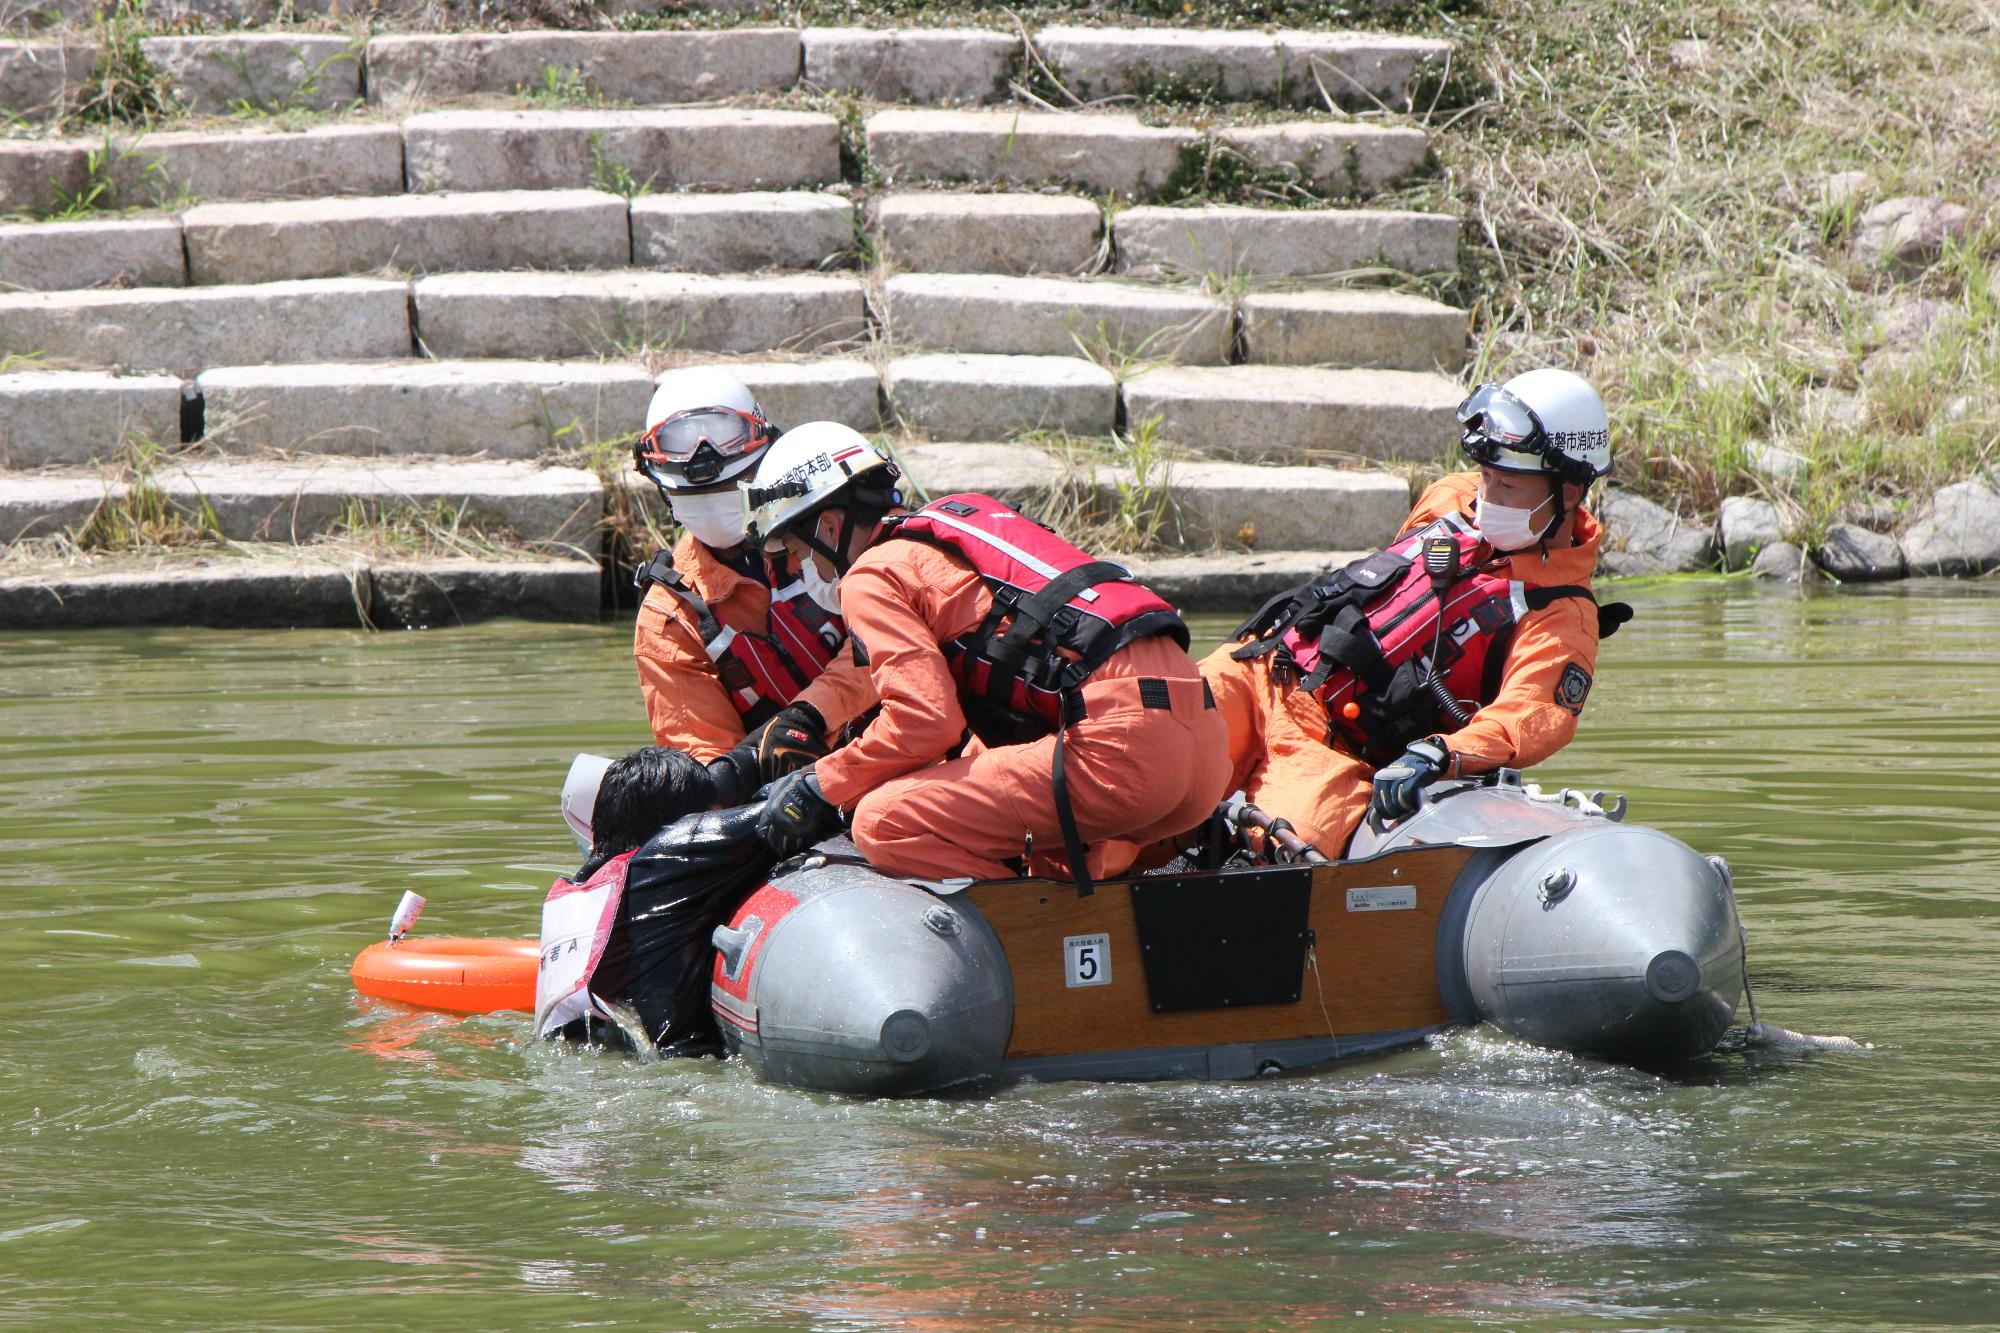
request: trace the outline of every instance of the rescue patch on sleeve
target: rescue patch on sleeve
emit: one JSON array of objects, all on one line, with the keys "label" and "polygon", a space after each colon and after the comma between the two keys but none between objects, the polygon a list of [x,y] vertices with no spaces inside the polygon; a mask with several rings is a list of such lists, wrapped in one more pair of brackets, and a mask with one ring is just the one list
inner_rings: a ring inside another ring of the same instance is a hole
[{"label": "rescue patch on sleeve", "polygon": [[1557,703],[1575,714],[1581,713],[1592,684],[1592,676],[1574,661],[1566,665],[1554,689],[1554,696]]},{"label": "rescue patch on sleeve", "polygon": [[863,643],[858,636],[850,627],[848,631],[848,637],[851,645],[853,662],[857,667],[867,667],[870,663],[869,655]]}]

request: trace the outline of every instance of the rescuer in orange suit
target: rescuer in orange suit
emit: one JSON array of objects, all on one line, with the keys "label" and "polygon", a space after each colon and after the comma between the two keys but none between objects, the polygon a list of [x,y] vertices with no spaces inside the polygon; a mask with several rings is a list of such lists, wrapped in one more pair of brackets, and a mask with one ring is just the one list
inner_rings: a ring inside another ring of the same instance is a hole
[{"label": "rescuer in orange suit", "polygon": [[[852,809],[854,842],[871,863],[891,874],[1006,879],[1024,873],[1028,840],[1045,851],[1058,844],[1078,884],[1125,868],[1139,844],[1200,824],[1226,790],[1226,729],[1186,648],[1188,632],[1175,611],[1118,566],[1097,561],[989,496],[949,495],[913,512],[902,508],[896,468],[879,448],[843,425],[816,422],[787,433],[768,451],[747,491],[755,531],[834,583],[856,656],[867,663],[882,709],[860,737],[781,780],[769,798],[758,831],[779,850],[801,848],[837,825],[840,809]],[[976,740],[954,758],[969,727]]]},{"label": "rescuer in orange suit", "polygon": [[789,767],[824,751],[829,736],[873,704],[868,674],[850,661],[838,615],[812,598],[813,579],[786,575],[745,537],[738,481],[756,465],[775,433],[745,385],[719,367],[693,367],[664,374],[649,406],[645,432],[635,447],[635,467],[657,485],[685,533],[670,553],[658,553],[637,576],[644,595],[635,630],[634,655],[651,729],[659,745],[684,750],[709,767],[719,804],[736,804]]},{"label": "rescuer in orange suit", "polygon": [[[1424,491],[1398,538],[1412,559],[1421,559],[1424,532],[1466,557],[1434,590],[1419,563],[1405,578],[1430,613],[1405,651],[1413,661],[1401,676],[1412,688],[1368,690],[1355,671],[1329,657],[1318,681],[1293,660],[1327,644],[1354,653],[1352,637],[1312,638],[1335,617],[1307,610],[1332,587],[1326,575],[1292,594],[1288,606],[1261,626],[1246,621],[1249,640],[1223,644],[1200,663],[1229,727],[1231,786],[1327,854],[1338,857],[1366,814],[1393,820],[1416,810],[1421,789],[1435,780],[1539,763],[1569,743],[1593,680],[1600,618],[1588,588],[1602,538],[1599,522],[1580,505],[1590,484],[1609,470],[1608,420],[1601,400],[1587,382],[1565,370],[1541,369],[1476,389],[1459,408],[1463,450],[1480,470],[1449,475]],[[1461,722],[1443,712],[1426,680],[1457,652]],[[1355,608],[1371,631],[1361,637],[1363,655],[1394,635],[1381,614],[1385,594],[1371,608]],[[1493,630],[1471,611],[1482,599]],[[1497,661],[1471,660],[1489,646]]]}]

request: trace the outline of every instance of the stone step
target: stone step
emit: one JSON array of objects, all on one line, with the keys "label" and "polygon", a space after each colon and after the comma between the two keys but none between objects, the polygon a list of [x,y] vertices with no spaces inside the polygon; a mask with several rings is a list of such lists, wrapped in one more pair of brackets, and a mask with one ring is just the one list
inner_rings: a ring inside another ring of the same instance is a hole
[{"label": "stone step", "polygon": [[1354,110],[1383,104],[1398,111],[1410,109],[1406,91],[1420,68],[1441,68],[1452,47],[1442,40],[1363,33],[1286,30],[1275,32],[1157,27],[1140,29],[1050,26],[1034,34],[1035,48],[1071,92],[1085,101],[1120,95],[1159,95],[1205,101],[1268,101],[1298,106],[1324,106],[1324,95]]},{"label": "stone step", "polygon": [[880,101],[900,101],[937,105],[970,104],[1003,100],[1023,47],[1018,35],[968,28],[924,29],[808,28],[803,29],[804,83],[814,89]]},{"label": "stone step", "polygon": [[1201,134],[1193,129],[1148,127],[1131,116],[1108,114],[1064,114],[1005,111],[894,110],[868,116],[864,133],[870,167],[888,184],[928,181],[1034,184],[1058,182],[1129,197],[1150,196],[1169,181],[1187,153],[1199,153]]},{"label": "stone step", "polygon": [[1106,354],[1177,360],[1189,364],[1219,364],[1228,360],[1234,330],[1226,302],[1197,291],[1112,282],[953,274],[902,274],[884,283],[884,322],[898,348],[1071,357],[1087,347],[1104,349]]},{"label": "stone step", "polygon": [[119,367],[136,370],[191,370],[212,366],[408,357],[412,351],[408,283],[342,278],[236,286],[47,292],[0,295],[0,359],[16,356],[75,366]]},{"label": "stone step", "polygon": [[640,348],[721,353],[810,352],[862,339],[868,328],[863,286],[859,278],[823,275],[741,278],[631,271],[569,274],[503,273],[448,274],[420,279],[412,287],[418,337],[430,355],[438,357],[561,358],[628,354]]},{"label": "stone step", "polygon": [[12,470],[59,464],[76,464],[115,456],[130,443],[141,441],[170,446],[181,442],[183,385],[178,378],[161,376],[118,377],[98,372],[58,372],[32,371],[0,374],[0,468]]},{"label": "stone step", "polygon": [[1063,431],[1079,435],[1107,436],[1115,429],[1119,389],[1109,370],[1076,356],[1013,356],[946,354],[904,357],[887,362],[881,377],[889,411],[904,428],[937,438],[957,440],[997,440],[1036,430]]},{"label": "stone step", "polygon": [[54,223],[0,224],[0,292],[61,290],[99,286],[178,286],[186,281],[186,260],[179,221],[172,219],[103,220],[93,218]]},{"label": "stone step", "polygon": [[1253,166],[1281,172],[1321,193],[1361,197],[1389,189],[1420,170],[1429,155],[1428,135],[1419,128],[1358,123],[1296,122],[1218,129],[1212,137],[1217,147],[1238,153]]},{"label": "stone step", "polygon": [[[104,138],[0,139],[0,213],[52,213],[83,199],[94,209],[184,207],[186,203],[398,194],[408,191],[600,188],[631,195],[677,190],[776,190],[834,184],[841,179],[838,121],[820,113],[728,108],[669,110],[466,110],[421,112],[398,123],[334,123],[296,133],[242,126]],[[1132,197],[1150,197],[1181,169],[1198,172],[1218,145],[1287,172],[1326,194],[1360,194],[1392,184],[1420,166],[1427,152],[1423,132],[1404,128],[1310,122],[1218,130],[1212,144],[1193,130],[1153,128],[1116,115],[909,110],[880,112],[866,123],[872,167],[888,182],[1057,183]]]},{"label": "stone step", "polygon": [[[588,471],[511,461],[201,458],[158,464],[149,484],[173,509],[197,522],[211,515],[215,529],[232,540],[302,542],[335,530],[345,519],[392,520],[412,513],[529,543],[592,544],[603,517],[603,487],[596,476]],[[27,537],[50,537],[87,523],[100,504],[120,502],[133,492],[130,481],[94,471],[48,469],[0,475],[0,546]]]},{"label": "stone step", "polygon": [[[204,372],[197,380],[206,426],[203,444],[218,450],[390,455],[485,455],[526,459],[600,442],[625,442],[640,433],[657,378],[637,364],[508,360],[418,361],[223,368]],[[744,382],[768,416],[782,427],[810,420],[834,420],[869,433],[880,429],[879,379],[867,362],[836,359],[804,362],[734,361],[720,364]]]},{"label": "stone step", "polygon": [[[778,268],[817,269],[855,261],[863,250],[850,203],[843,195],[804,191],[644,196],[630,201],[598,191],[535,190],[198,205],[176,218],[0,224],[0,290],[64,290],[103,285],[178,286],[190,265],[197,284],[281,281],[395,268],[419,273],[525,267],[564,269],[640,266],[714,272]],[[1431,272],[1453,267],[1457,223],[1442,216],[1365,210],[1269,213],[1246,209],[1132,208],[1114,222],[1119,264],[1131,277],[1246,277],[1323,275],[1380,264]],[[1065,196],[925,193],[884,196],[874,204],[871,234],[885,259],[899,269],[938,273],[1075,271],[1091,267],[1101,255],[1100,212],[1092,202]]]},{"label": "stone step", "polygon": [[554,449],[629,437],[639,432],[654,380],[639,366],[580,362],[411,360],[394,362],[235,367],[208,370],[198,377],[208,447],[229,452],[268,451],[386,456],[484,454],[498,458],[532,459]]},{"label": "stone step", "polygon": [[66,200],[87,196],[96,209],[171,207],[188,200],[276,199],[401,193],[403,189],[403,133],[397,125],[339,124],[286,133],[266,128],[167,132],[114,138],[107,156],[105,138],[0,140],[0,213],[44,213],[59,210]]},{"label": "stone step", "polygon": [[1352,289],[1290,292],[1252,292],[1238,301],[1244,360],[1250,363],[1335,366],[1455,373],[1463,366],[1469,331],[1466,311],[1423,298],[1378,290]]},{"label": "stone step", "polygon": [[1160,439],[1211,455],[1275,462],[1303,462],[1327,457],[1426,460],[1441,457],[1457,440],[1455,411],[1463,392],[1445,376],[1380,369],[1310,369],[1263,365],[1234,366],[1166,366],[1134,376],[1122,385],[1128,429],[1157,418]]},{"label": "stone step", "polygon": [[766,417],[780,430],[809,421],[832,420],[872,435],[882,428],[881,383],[875,366],[866,361],[842,358],[790,361],[735,360],[717,363],[741,380],[749,388]]},{"label": "stone step", "polygon": [[1147,127],[1132,116],[1104,113],[1029,113],[1010,111],[893,110],[876,113],[865,121],[870,166],[890,185],[919,181],[958,181],[1037,184],[1055,182],[1130,198],[1149,198],[1171,189],[1177,176],[1197,181],[1213,150],[1228,149],[1254,166],[1276,170],[1323,193],[1361,195],[1389,188],[1422,167],[1428,154],[1428,136],[1416,128],[1353,123],[1307,122],[1219,129],[1210,137],[1194,129]]},{"label": "stone step", "polygon": [[172,84],[176,100],[192,112],[217,115],[243,107],[261,110],[335,110],[362,100],[362,43],[338,35],[291,32],[141,38],[138,48],[146,61]]},{"label": "stone step", "polygon": [[1119,270],[1141,275],[1210,273],[1264,277],[1294,277],[1328,275],[1379,266],[1419,275],[1456,270],[1460,222],[1448,215],[1388,210],[1263,210],[1238,206],[1210,206],[1193,208],[1135,207],[1118,212],[1113,221]]},{"label": "stone step", "polygon": [[1016,193],[920,193],[884,195],[874,202],[871,228],[883,258],[901,270],[951,273],[1076,274],[1096,265],[1105,218],[1095,202],[1069,196]]},{"label": "stone step", "polygon": [[643,104],[687,103],[781,91],[797,83],[801,66],[801,38],[797,28],[749,27],[721,30],[601,32],[540,31],[375,36],[367,45],[367,91],[370,102],[408,105],[479,94],[513,94],[561,88],[590,97]]},{"label": "stone step", "polygon": [[0,123],[12,118],[32,122],[54,115],[87,83],[100,51],[97,44],[84,40],[62,39],[38,41],[0,41]]},{"label": "stone step", "polygon": [[[334,108],[360,100],[399,106],[477,95],[544,94],[658,105],[770,94],[797,86],[877,100],[958,105],[1003,99],[1023,63],[1017,33],[969,28],[920,29],[748,27],[600,32],[552,30],[377,35],[363,43],[335,34],[291,30],[141,37],[138,48],[183,104],[200,111]],[[1407,109],[1407,92],[1419,68],[1440,66],[1450,46],[1443,41],[1363,33],[1051,27],[1034,35],[1040,61],[1055,68],[1068,90],[1085,99],[1134,94],[1321,107],[1328,98],[1353,109]],[[49,115],[89,83],[96,45],[70,39],[0,42],[0,107],[25,118]],[[230,3],[230,23],[276,18],[251,4]]]},{"label": "stone step", "polygon": [[402,125],[410,190],[475,190],[584,188],[611,184],[621,173],[630,193],[643,187],[659,191],[678,188],[764,190],[831,184],[840,180],[839,125],[834,117],[817,113],[732,109],[664,110],[443,111],[411,115]]},{"label": "stone step", "polygon": [[1158,535],[1169,546],[1188,549],[1252,547],[1260,552],[1341,548],[1377,549],[1392,539],[1409,511],[1412,497],[1406,480],[1385,471],[1181,460],[1157,463],[1149,469],[1145,485],[1100,441],[1085,442],[1069,455],[1028,445],[968,442],[904,444],[899,450],[917,482],[932,496],[958,491],[981,491],[1001,498],[1041,517],[1058,491],[1083,501],[1096,515],[1116,514],[1122,496],[1136,490],[1165,497],[1165,517]]},{"label": "stone step", "polygon": [[520,268],[595,269],[621,267],[632,261],[628,202],[620,196],[587,190],[543,190],[203,205],[183,214],[189,275],[198,284],[254,283],[345,275],[380,269],[426,272]]},{"label": "stone step", "polygon": [[[196,441],[215,451],[378,455],[475,455],[525,459],[600,442],[622,442],[639,433],[657,378],[632,363],[493,360],[404,360],[210,368],[188,381],[174,376],[114,376],[99,372],[29,371],[0,375],[0,468],[18,469],[114,462],[137,440],[167,446]],[[802,361],[728,361],[721,364],[750,388],[767,415],[781,427],[811,420],[833,420],[870,433],[881,429],[880,382],[874,366],[851,358]]]},{"label": "stone step", "polygon": [[715,273],[778,269],[820,269],[842,266],[856,255],[858,242],[852,201],[840,195],[802,191],[719,194],[678,194],[643,196],[630,201],[631,261],[642,267]]},{"label": "stone step", "polygon": [[160,555],[97,555],[84,562],[13,558],[0,560],[0,625],[21,630],[165,625],[228,628],[372,627],[378,629],[429,628],[498,617],[577,622],[598,619],[603,574],[595,560],[538,556],[529,552],[471,558],[356,557],[344,552],[318,552],[275,543],[242,543],[225,555],[200,548]]},{"label": "stone step", "polygon": [[1134,556],[1121,559],[1139,581],[1184,612],[1244,615],[1266,599],[1307,582],[1323,571],[1345,565],[1370,552],[1366,550],[1215,552]]}]

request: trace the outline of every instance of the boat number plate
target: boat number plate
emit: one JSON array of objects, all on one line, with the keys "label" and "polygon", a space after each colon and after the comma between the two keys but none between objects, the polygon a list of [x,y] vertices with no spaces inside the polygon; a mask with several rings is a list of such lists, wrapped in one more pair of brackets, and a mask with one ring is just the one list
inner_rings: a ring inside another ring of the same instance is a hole
[{"label": "boat number plate", "polygon": [[1346,911],[1351,912],[1362,912],[1404,910],[1414,910],[1416,906],[1416,891],[1413,885],[1403,886],[1353,887],[1346,889]]},{"label": "boat number plate", "polygon": [[1096,934],[1064,937],[1065,971],[1066,986],[1072,988],[1111,984],[1112,976],[1108,933]]}]

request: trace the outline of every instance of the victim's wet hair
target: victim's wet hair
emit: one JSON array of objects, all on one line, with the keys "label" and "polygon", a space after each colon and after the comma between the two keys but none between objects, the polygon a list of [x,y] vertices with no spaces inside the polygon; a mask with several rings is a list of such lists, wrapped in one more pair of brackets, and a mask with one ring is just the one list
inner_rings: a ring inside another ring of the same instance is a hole
[{"label": "victim's wet hair", "polygon": [[711,808],[715,797],[707,769],[683,750],[648,746],[621,757],[606,769],[592,810],[593,860],[618,855],[642,845],[662,828],[688,814]]}]

